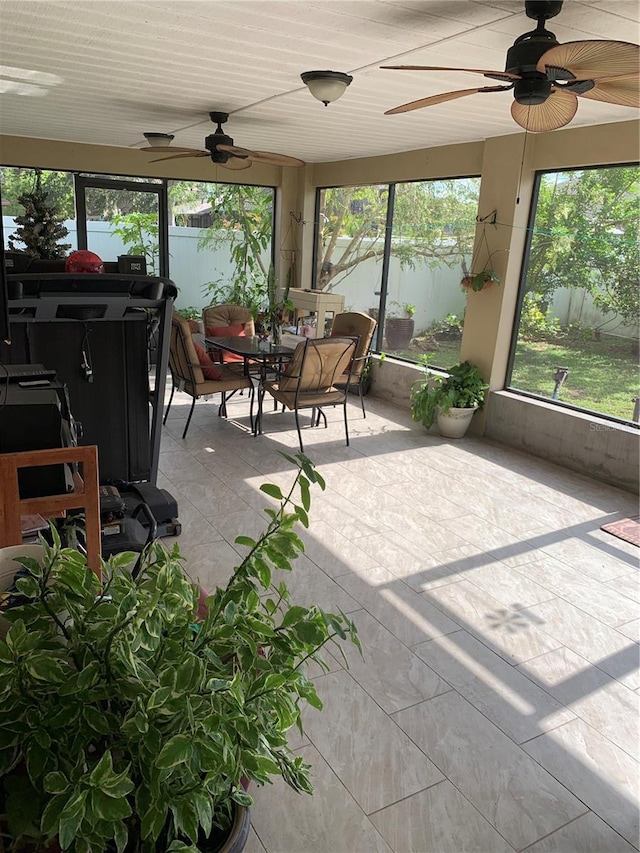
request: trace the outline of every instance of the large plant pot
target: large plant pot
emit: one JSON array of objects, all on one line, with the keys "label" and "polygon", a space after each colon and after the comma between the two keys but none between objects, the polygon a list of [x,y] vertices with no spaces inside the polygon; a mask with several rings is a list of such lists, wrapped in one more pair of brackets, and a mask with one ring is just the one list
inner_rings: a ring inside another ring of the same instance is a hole
[{"label": "large plant pot", "polygon": [[221,848],[219,848],[219,853],[241,853],[245,848],[251,825],[250,812],[249,808],[235,804],[235,819],[229,836]]},{"label": "large plant pot", "polygon": [[439,431],[444,437],[453,438],[462,438],[466,432],[470,424],[477,407],[475,408],[458,408],[452,407],[447,413],[443,413],[439,407],[437,407],[436,420]]},{"label": "large plant pot", "polygon": [[[246,807],[235,804],[234,809],[234,821],[231,827],[230,833],[225,840],[216,842],[212,839],[198,839],[197,849],[203,853],[242,853],[245,848],[248,838],[251,825],[250,810]],[[46,848],[34,841],[32,843],[27,839],[22,838],[19,849],[24,853],[61,853],[61,849],[55,838]],[[115,853],[115,843],[109,842],[106,849],[106,853]],[[156,846],[157,853],[161,853],[167,844],[159,841]],[[125,853],[133,848],[135,841],[130,838],[129,843],[125,849]],[[7,828],[0,823],[0,831]]]},{"label": "large plant pot", "polygon": [[385,334],[388,348],[392,350],[402,350],[408,348],[414,335],[415,321],[411,318],[407,318],[391,317],[386,320],[385,327]]},{"label": "large plant pot", "polygon": [[251,825],[250,808],[233,803],[234,819],[228,836],[223,840],[217,837],[217,832],[208,838],[206,838],[200,834],[196,846],[201,853],[241,853],[245,848],[248,838]]}]

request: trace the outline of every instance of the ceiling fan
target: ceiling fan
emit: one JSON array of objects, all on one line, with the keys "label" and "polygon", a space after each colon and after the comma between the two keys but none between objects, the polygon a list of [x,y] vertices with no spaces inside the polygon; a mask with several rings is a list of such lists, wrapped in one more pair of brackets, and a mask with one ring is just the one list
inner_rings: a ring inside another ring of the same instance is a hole
[{"label": "ceiling fan", "polygon": [[[143,147],[139,150],[157,153],[165,152],[170,156],[164,156],[150,162],[159,162],[165,160],[195,157],[210,157],[213,162],[225,168],[237,170],[249,168],[253,162],[279,166],[301,167],[305,165],[304,161],[287,155],[268,152],[254,151],[234,145],[234,140],[223,132],[222,124],[226,123],[229,117],[228,113],[215,111],[209,113],[211,121],[217,124],[215,132],[207,136],[204,142],[205,150],[182,148],[173,148],[169,145],[163,146],[157,144]],[[162,134],[149,134],[146,136],[159,136],[171,139],[170,135]]]},{"label": "ceiling fan", "polygon": [[576,41],[560,44],[553,33],[545,29],[545,21],[558,15],[562,8],[562,0],[525,0],[526,16],[538,21],[536,29],[519,36],[507,53],[505,71],[429,66],[382,66],[392,70],[461,71],[481,74],[487,78],[502,81],[503,85],[486,86],[444,93],[410,102],[386,111],[385,115],[397,114],[472,95],[513,90],[514,98],[511,107],[511,114],[516,123],[530,132],[550,131],[564,126],[572,120],[578,108],[577,96],[629,107],[640,107],[639,46],[628,42],[597,40]]}]

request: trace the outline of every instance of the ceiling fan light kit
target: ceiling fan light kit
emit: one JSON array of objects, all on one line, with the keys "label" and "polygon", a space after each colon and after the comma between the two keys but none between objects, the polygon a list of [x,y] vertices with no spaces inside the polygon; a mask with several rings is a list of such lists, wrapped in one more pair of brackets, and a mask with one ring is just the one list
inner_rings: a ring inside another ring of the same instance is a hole
[{"label": "ceiling fan light kit", "polygon": [[302,73],[301,78],[313,96],[327,106],[342,96],[354,78],[346,73],[326,70],[316,70]]},{"label": "ceiling fan light kit", "polygon": [[152,132],[142,133],[150,146],[155,148],[159,147],[161,148],[169,146],[175,137],[173,134]]},{"label": "ceiling fan light kit", "polygon": [[638,45],[620,41],[588,40],[561,44],[545,26],[547,20],[558,15],[562,8],[563,0],[525,0],[525,15],[537,21],[536,29],[521,35],[507,51],[505,71],[428,66],[383,66],[391,70],[460,71],[481,74],[487,78],[500,81],[504,85],[479,87],[444,93],[421,99],[387,110],[385,114],[398,114],[472,95],[512,90],[514,97],[510,112],[515,122],[529,132],[545,132],[565,126],[574,118],[578,107],[578,96],[622,106],[640,107],[640,49]]}]

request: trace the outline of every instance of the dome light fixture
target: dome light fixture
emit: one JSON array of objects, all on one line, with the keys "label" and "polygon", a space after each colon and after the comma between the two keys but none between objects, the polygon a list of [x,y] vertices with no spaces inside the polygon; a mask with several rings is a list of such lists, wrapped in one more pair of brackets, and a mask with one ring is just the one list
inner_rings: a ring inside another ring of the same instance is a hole
[{"label": "dome light fixture", "polygon": [[354,78],[346,73],[324,70],[317,70],[302,73],[301,78],[313,96],[317,99],[323,102],[325,106],[341,97]]},{"label": "dome light fixture", "polygon": [[170,145],[174,138],[173,134],[151,132],[143,133],[145,138],[151,147],[166,147]]}]

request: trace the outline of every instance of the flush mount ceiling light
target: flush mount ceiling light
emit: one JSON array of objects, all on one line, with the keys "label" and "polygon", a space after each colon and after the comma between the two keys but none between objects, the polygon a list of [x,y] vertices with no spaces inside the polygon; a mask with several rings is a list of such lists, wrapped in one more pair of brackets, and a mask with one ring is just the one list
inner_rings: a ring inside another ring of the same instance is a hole
[{"label": "flush mount ceiling light", "polygon": [[160,133],[142,133],[151,147],[164,147],[170,145],[174,138],[174,134]]},{"label": "flush mount ceiling light", "polygon": [[303,72],[300,77],[315,98],[323,102],[325,106],[341,97],[352,81],[353,77],[345,73],[325,70]]}]

